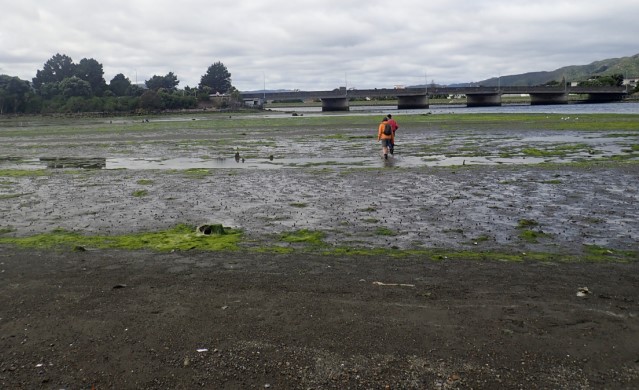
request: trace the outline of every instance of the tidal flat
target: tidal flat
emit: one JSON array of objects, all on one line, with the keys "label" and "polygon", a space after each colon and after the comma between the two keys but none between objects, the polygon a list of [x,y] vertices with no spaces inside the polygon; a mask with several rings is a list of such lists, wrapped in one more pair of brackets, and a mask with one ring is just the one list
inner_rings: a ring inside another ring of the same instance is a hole
[{"label": "tidal flat", "polygon": [[[109,238],[172,231],[178,226],[191,226],[218,223],[242,233],[233,249],[283,252],[310,251],[332,254],[383,250],[394,256],[422,253],[431,258],[532,258],[566,260],[636,260],[639,235],[639,184],[639,115],[587,114],[570,117],[548,114],[474,114],[398,115],[397,153],[385,162],[376,138],[377,115],[296,116],[253,114],[202,114],[148,117],[94,118],[5,118],[0,121],[0,202],[0,245],[35,245],[38,240],[56,245],[51,235],[72,231],[79,245],[104,247]],[[302,232],[314,232],[312,242],[291,239]],[[535,220],[535,225],[521,229],[521,220]],[[218,248],[214,245],[190,245],[188,249]],[[103,237],[103,244],[95,244],[95,237]]]},{"label": "tidal flat", "polygon": [[209,388],[385,388],[410,389],[509,388],[639,388],[638,254],[639,222],[639,115],[428,115],[399,115],[396,154],[386,162],[375,137],[379,115],[344,115],[300,116],[255,114],[105,118],[0,118],[0,388],[109,388],[126,389]]}]

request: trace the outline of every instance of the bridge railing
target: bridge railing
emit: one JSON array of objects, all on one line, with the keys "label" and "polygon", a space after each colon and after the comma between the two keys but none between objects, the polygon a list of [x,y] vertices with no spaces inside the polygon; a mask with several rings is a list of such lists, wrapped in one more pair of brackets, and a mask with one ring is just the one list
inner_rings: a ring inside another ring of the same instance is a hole
[{"label": "bridge railing", "polygon": [[353,97],[351,98],[378,97],[388,97],[434,95],[468,95],[491,94],[557,94],[561,93],[584,94],[627,94],[626,87],[599,87],[545,86],[489,86],[467,87],[434,87],[394,89],[390,88],[374,89],[353,89],[349,90],[341,89],[329,91],[310,91],[262,92],[241,92],[240,96],[245,99],[256,99],[265,98],[269,100],[312,99]]}]

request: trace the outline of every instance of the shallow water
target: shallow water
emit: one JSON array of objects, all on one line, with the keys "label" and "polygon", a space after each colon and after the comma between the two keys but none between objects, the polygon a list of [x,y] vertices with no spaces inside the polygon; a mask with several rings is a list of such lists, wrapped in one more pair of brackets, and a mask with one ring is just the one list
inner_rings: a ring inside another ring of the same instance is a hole
[{"label": "shallow water", "polygon": [[[397,110],[397,106],[392,105],[382,106],[350,106],[350,113],[367,114],[389,113],[396,114],[422,114],[426,113],[437,114],[455,113],[457,114],[470,113],[511,113],[530,114],[534,113],[565,114],[571,115],[580,114],[608,113],[621,114],[639,114],[639,103],[632,102],[630,103],[580,103],[557,105],[536,105],[532,106],[528,104],[506,104],[496,107],[468,107],[464,105],[457,104],[451,105],[433,105],[426,109]],[[307,115],[321,114],[321,107],[268,107],[266,108],[276,112],[290,112],[303,113]],[[338,115],[345,114],[337,112],[329,114]]]},{"label": "shallow water", "polygon": [[408,128],[402,130],[398,138],[395,155],[386,160],[382,158],[380,145],[369,133],[360,129],[344,130],[336,134],[318,135],[311,130],[297,129],[293,132],[277,132],[264,137],[258,134],[250,137],[235,137],[231,141],[221,142],[213,138],[203,139],[188,135],[177,140],[151,139],[135,141],[119,140],[88,139],[78,142],[55,139],[16,141],[0,150],[11,155],[0,158],[0,169],[100,169],[155,170],[222,169],[265,170],[303,168],[369,168],[386,167],[409,168],[468,165],[510,165],[537,164],[545,162],[562,163],[619,156],[625,159],[637,159],[632,149],[639,143],[639,133],[627,133],[622,136],[612,136],[604,132],[580,131],[478,130],[474,129],[454,130]]},{"label": "shallow water", "polygon": [[0,169],[96,169],[117,170],[121,169],[132,170],[184,170],[207,169],[234,169],[263,170],[309,168],[378,168],[387,167],[406,168],[483,165],[509,165],[538,164],[544,162],[561,162],[567,159],[532,157],[511,157],[507,158],[498,156],[450,157],[443,155],[435,155],[426,157],[402,156],[391,156],[386,160],[380,157],[342,157],[320,158],[280,158],[276,160],[248,160],[238,162],[230,158],[203,159],[199,158],[171,158],[167,159],[155,158],[50,158],[0,160]]}]

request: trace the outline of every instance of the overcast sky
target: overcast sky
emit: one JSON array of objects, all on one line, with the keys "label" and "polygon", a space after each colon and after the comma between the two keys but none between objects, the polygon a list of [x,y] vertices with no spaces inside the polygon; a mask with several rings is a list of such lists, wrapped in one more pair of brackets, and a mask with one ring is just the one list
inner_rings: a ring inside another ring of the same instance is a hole
[{"label": "overcast sky", "polygon": [[639,53],[639,0],[462,0],[440,1],[416,0],[180,0],[17,0],[2,2],[0,21],[0,73],[31,80],[48,59],[57,53],[69,55],[77,64],[82,58],[93,58],[103,65],[107,83],[120,72],[133,81],[143,82],[154,75],[176,74],[180,82],[179,87],[196,86],[210,65],[220,60],[232,75],[232,84],[240,90],[283,89],[323,90],[346,85],[355,88],[379,88],[435,82],[441,84],[478,81],[495,76],[554,69],[569,65],[580,65],[607,58],[630,56]]}]

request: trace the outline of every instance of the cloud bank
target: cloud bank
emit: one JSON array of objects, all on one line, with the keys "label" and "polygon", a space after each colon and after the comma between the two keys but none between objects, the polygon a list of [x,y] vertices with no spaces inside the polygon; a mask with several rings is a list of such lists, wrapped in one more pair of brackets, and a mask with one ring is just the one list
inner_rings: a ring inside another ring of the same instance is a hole
[{"label": "cloud bank", "polygon": [[447,2],[356,0],[300,0],[295,2],[280,0],[250,0],[224,1],[108,0],[98,1],[62,0],[55,2],[24,0],[3,5],[0,33],[0,73],[31,80],[47,60],[57,53],[69,55],[77,64],[82,58],[93,58],[103,64],[107,83],[117,74],[122,73],[135,83],[172,72],[180,79],[179,87],[196,86],[211,63],[221,61],[232,75],[232,84],[240,90],[285,89],[321,90],[345,86],[359,88],[384,88],[399,84],[410,85],[433,81],[442,84],[477,81],[495,76],[554,69],[569,65],[585,64],[601,59],[634,55],[639,52],[636,42],[639,30],[636,18],[639,6],[635,0],[618,0],[614,2],[561,0],[462,0]]}]

